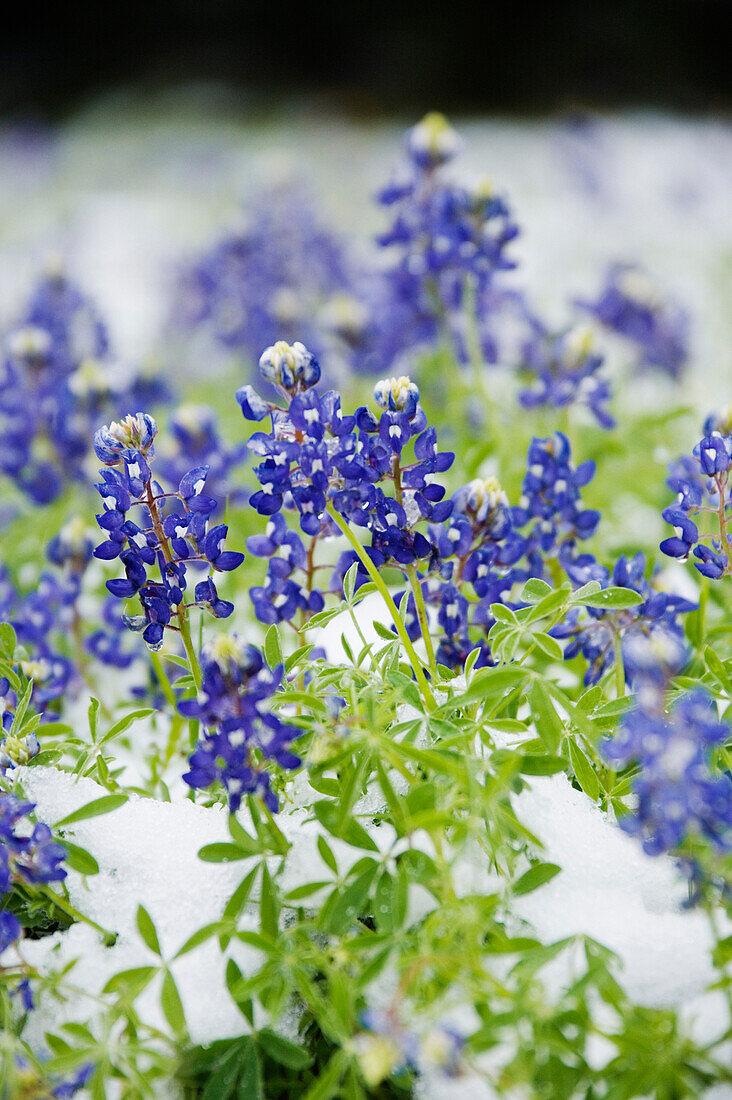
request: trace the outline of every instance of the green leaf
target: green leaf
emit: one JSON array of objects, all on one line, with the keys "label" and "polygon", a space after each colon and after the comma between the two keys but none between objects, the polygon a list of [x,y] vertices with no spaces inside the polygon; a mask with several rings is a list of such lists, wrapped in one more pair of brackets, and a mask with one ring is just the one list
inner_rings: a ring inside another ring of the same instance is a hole
[{"label": "green leaf", "polygon": [[243,852],[248,855],[262,854],[262,846],[260,842],[248,834],[237,819],[235,814],[230,813],[228,819],[228,826],[230,834],[235,845]]},{"label": "green leaf", "polygon": [[373,620],[373,629],[378,636],[384,640],[393,642],[398,640],[396,633],[385,626],[377,620]]},{"label": "green leaf", "polygon": [[500,603],[494,603],[490,605],[491,613],[496,621],[505,623],[509,625],[515,625],[517,621],[516,613],[510,608]]},{"label": "green leaf", "polygon": [[161,1005],[164,1016],[175,1034],[180,1035],[185,1031],[186,1024],[183,1006],[175,981],[171,972],[167,969],[163,978],[161,993]]},{"label": "green leaf", "polygon": [[289,891],[285,896],[288,902],[294,902],[308,897],[322,889],[331,885],[331,880],[322,880],[303,884]]},{"label": "green leaf", "polygon": [[265,658],[270,669],[274,669],[283,663],[283,658],[281,642],[277,624],[272,624],[267,631],[265,638],[263,647]]},{"label": "green leaf", "polygon": [[176,953],[174,959],[186,954],[218,933],[224,926],[220,920],[203,926],[190,936]]},{"label": "green leaf", "polygon": [[520,667],[487,668],[475,674],[471,683],[466,692],[455,697],[449,707],[450,711],[454,710],[455,704],[462,707],[475,703],[492,702],[507,696],[513,688],[528,678],[529,674],[527,670]]},{"label": "green leaf", "polygon": [[91,733],[92,741],[96,742],[97,725],[97,721],[100,704],[99,700],[93,697],[91,697],[88,709],[88,721],[90,733]]},{"label": "green leaf", "polygon": [[17,643],[16,633],[12,625],[8,622],[4,622],[0,624],[0,653],[8,660],[12,662],[14,656]]},{"label": "green leaf", "polygon": [[727,694],[732,696],[732,681],[726,666],[719,657],[711,646],[707,645],[704,650],[704,659],[707,667],[717,680]]},{"label": "green leaf", "polygon": [[235,1045],[231,1045],[215,1064],[215,1068],[207,1081],[204,1089],[200,1096],[200,1100],[232,1100],[240,1068],[239,1048]]},{"label": "green leaf", "polygon": [[379,868],[375,861],[370,868],[364,871],[352,884],[341,891],[335,904],[329,915],[327,927],[330,934],[339,935],[345,932],[363,913],[363,908],[369,895],[372,883]]},{"label": "green leaf", "polygon": [[597,801],[600,789],[598,778],[587,756],[574,739],[570,737],[569,742],[570,757],[575,776],[582,789],[593,801]]},{"label": "green leaf", "polygon": [[156,930],[153,921],[146,909],[140,904],[137,909],[136,920],[137,926],[143,941],[149,949],[159,956],[161,955],[161,950]]},{"label": "green leaf", "polygon": [[103,736],[100,743],[103,744],[126,731],[134,723],[152,714],[156,713],[155,708],[141,708],[129,713],[117,721]]},{"label": "green leaf", "polygon": [[552,591],[551,586],[546,582],[538,578],[532,578],[527,581],[522,590],[520,598],[523,602],[533,604],[537,603]]},{"label": "green leaf", "polygon": [[127,990],[134,991],[135,997],[141,992],[157,972],[157,966],[144,966],[121,971],[111,977],[104,986],[102,993],[119,992]]},{"label": "green leaf", "polygon": [[277,891],[265,863],[262,867],[262,877],[260,891],[260,929],[262,933],[276,939],[278,934],[279,900]]},{"label": "green leaf", "polygon": [[51,721],[44,723],[38,727],[38,734],[39,738],[61,737],[66,738],[73,733],[73,728],[65,723]]},{"label": "green leaf", "polygon": [[333,835],[355,847],[377,852],[379,848],[363,827],[353,818],[348,818],[343,824],[339,825],[339,808],[335,803],[323,800],[316,802],[313,806],[313,812],[322,825]]},{"label": "green leaf", "polygon": [[237,1100],[264,1100],[264,1091],[260,1055],[254,1042],[248,1041],[245,1046],[241,1057],[237,1095]]},{"label": "green leaf", "polygon": [[343,588],[345,599],[348,603],[352,603],[355,590],[356,579],[359,569],[359,562],[354,562],[349,568],[343,578]]},{"label": "green leaf", "polygon": [[245,877],[234,892],[224,908],[223,917],[224,921],[235,922],[241,913],[249,898],[255,878],[259,869],[256,865]]},{"label": "green leaf", "polygon": [[575,605],[584,603],[587,597],[591,597],[602,590],[599,581],[595,580],[591,580],[570,594],[567,601],[571,605]]},{"label": "green leaf", "polygon": [[549,592],[537,605],[532,608],[526,619],[526,623],[531,623],[551,615],[555,615],[560,609],[564,609],[567,603],[569,592],[567,588],[563,587]]},{"label": "green leaf", "polygon": [[512,889],[515,896],[523,895],[535,890],[549,881],[559,873],[561,869],[558,865],[551,863],[538,863],[525,872],[513,885]]},{"label": "green leaf", "polygon": [[521,758],[519,768],[521,774],[543,776],[556,774],[566,770],[567,763],[563,757],[548,755],[524,754]]},{"label": "green leaf", "polygon": [[584,606],[609,610],[618,610],[627,609],[643,603],[643,598],[640,594],[633,590],[621,587],[608,587],[592,595],[583,597],[582,602]]},{"label": "green leaf", "polygon": [[533,643],[537,649],[541,650],[546,656],[555,661],[562,661],[564,656],[562,648],[557,640],[549,634],[541,632],[537,632],[532,635]]},{"label": "green leaf", "polygon": [[[341,1049],[336,1051],[327,1064],[320,1072],[317,1078],[300,1100],[330,1100],[335,1097],[344,1073],[348,1065],[348,1054]],[[248,1100],[250,1099],[242,1096],[240,1100]]]},{"label": "green leaf", "polygon": [[35,767],[50,766],[55,764],[63,757],[63,751],[55,749],[47,749],[40,752],[28,762],[28,766]]},{"label": "green leaf", "polygon": [[224,842],[219,842],[206,845],[199,850],[198,855],[199,859],[205,862],[218,863],[226,863],[251,858],[251,853],[246,852],[236,844]]},{"label": "green leaf", "polygon": [[18,734],[22,727],[24,716],[29,705],[33,689],[33,681],[30,679],[21,697],[17,703],[14,717],[9,731],[11,736]]},{"label": "green leaf", "polygon": [[275,1061],[293,1070],[301,1070],[312,1063],[312,1057],[302,1048],[268,1028],[258,1031],[257,1038],[260,1045],[267,1055]]},{"label": "green leaf", "polygon": [[8,662],[4,660],[0,659],[0,675],[8,679],[12,688],[16,693],[20,693],[21,689],[21,680]]},{"label": "green leaf", "polygon": [[81,874],[86,875],[94,875],[99,873],[99,866],[95,858],[85,849],[74,844],[63,838],[61,842],[66,852],[65,862],[67,866]]},{"label": "green leaf", "polygon": [[115,794],[102,797],[91,802],[68,815],[56,823],[55,828],[110,813],[127,803],[127,796],[120,794]]},{"label": "green leaf", "polygon": [[324,837],[319,835],[317,839],[317,844],[318,850],[324,862],[333,873],[337,875],[338,871],[337,861],[330,847]]},{"label": "green leaf", "polygon": [[564,731],[564,727],[541,680],[535,679],[528,694],[528,700],[538,735],[550,753],[556,754]]}]

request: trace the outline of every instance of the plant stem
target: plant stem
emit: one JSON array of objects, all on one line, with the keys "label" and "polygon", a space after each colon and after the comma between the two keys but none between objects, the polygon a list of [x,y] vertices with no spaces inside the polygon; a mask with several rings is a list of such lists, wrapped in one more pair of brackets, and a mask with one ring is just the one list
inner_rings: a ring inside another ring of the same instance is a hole
[{"label": "plant stem", "polygon": [[620,632],[618,631],[613,634],[613,641],[615,664],[615,672],[616,690],[617,698],[622,698],[625,694],[625,674],[623,657],[622,652],[622,640]]},{"label": "plant stem", "polygon": [[398,633],[406,652],[428,709],[433,711],[437,705],[428,681],[425,676],[424,671],[407,632],[398,610],[380,574],[342,516],[337,512],[331,503],[327,503],[327,510],[334,522],[346,537],[368,573],[370,578],[378,589],[392,617]]},{"label": "plant stem", "polygon": [[165,671],[160,657],[158,653],[150,652],[150,658],[154,673],[160,687],[166,699],[175,712],[176,708],[176,701],[172,686]]},{"label": "plant stem", "polygon": [[419,623],[427,654],[430,673],[434,682],[438,679],[438,673],[434,649],[431,637],[423,592],[415,565],[407,565],[407,573],[414,596]]},{"label": "plant stem", "polygon": [[[197,690],[201,689],[201,674],[196,653],[192,642],[187,607],[181,603],[176,612],[178,619],[180,633],[191,671]],[[165,535],[158,511],[156,501],[153,496],[150,484],[147,485],[147,503],[150,513],[154,530],[159,542],[164,557],[167,562],[173,561],[168,540]]]},{"label": "plant stem", "polygon": [[[45,884],[41,884],[37,888],[58,908],[74,920],[79,921],[88,925],[102,934],[108,943],[114,943],[117,938],[117,933],[111,932],[83,914],[73,906],[67,898],[57,894]],[[63,840],[59,842],[63,845]]]}]

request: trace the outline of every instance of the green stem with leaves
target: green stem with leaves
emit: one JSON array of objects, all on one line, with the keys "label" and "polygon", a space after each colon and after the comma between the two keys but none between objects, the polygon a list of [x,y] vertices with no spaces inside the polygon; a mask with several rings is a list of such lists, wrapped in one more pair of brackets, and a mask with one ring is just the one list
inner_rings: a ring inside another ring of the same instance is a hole
[{"label": "green stem with leaves", "polygon": [[418,619],[427,654],[429,668],[432,679],[436,681],[438,677],[438,672],[434,649],[429,627],[429,623],[421,584],[415,566],[410,564],[407,568],[407,573],[414,596]]},{"label": "green stem with leaves", "polygon": [[48,886],[40,883],[36,888],[58,908],[73,920],[84,923],[101,933],[107,946],[113,945],[117,938],[117,933],[111,932],[83,914],[72,905],[68,899],[56,893]]},{"label": "green stem with leaves", "polygon": [[625,694],[625,687],[626,689],[624,663],[622,651],[622,637],[620,631],[615,631],[613,637],[613,642],[615,665],[615,672],[616,692],[617,698],[622,698]]},{"label": "green stem with leaves", "polygon": [[328,503],[327,510],[329,515],[347,539],[380,593],[392,617],[400,639],[404,647],[428,709],[432,711],[437,705],[431,688],[395,603],[380,574],[343,517],[337,512],[332,503]]}]

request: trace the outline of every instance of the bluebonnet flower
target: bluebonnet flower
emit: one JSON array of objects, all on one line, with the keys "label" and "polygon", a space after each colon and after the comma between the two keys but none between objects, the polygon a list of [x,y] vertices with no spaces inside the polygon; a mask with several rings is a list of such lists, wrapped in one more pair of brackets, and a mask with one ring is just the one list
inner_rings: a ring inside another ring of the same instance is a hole
[{"label": "bluebonnet flower", "polygon": [[[694,552],[696,570],[710,579],[718,579],[730,572],[730,553],[728,527],[730,516],[729,479],[732,462],[732,434],[723,435],[715,429],[709,432],[694,448],[692,456],[685,456],[671,467],[668,484],[677,494],[675,502],[663,510],[662,517],[674,527],[674,534],[661,542],[660,548],[666,555],[685,561]],[[703,523],[706,513],[714,533],[700,533],[699,524]],[[712,426],[709,420],[704,428]]]},{"label": "bluebonnet flower", "polygon": [[385,1009],[368,1008],[359,1016],[362,1029],[354,1038],[354,1046],[362,1074],[368,1086],[375,1088],[388,1077],[403,1074],[410,1070],[419,1072],[436,1071],[447,1077],[454,1077],[460,1074],[465,1038],[453,1028],[439,1023],[421,1032],[403,1026],[395,1005]]},{"label": "bluebonnet flower", "polygon": [[[652,677],[641,676],[635,708],[625,715],[615,736],[601,744],[603,755],[616,770],[634,764],[639,771],[632,784],[637,803],[633,812],[621,819],[621,827],[642,841],[645,851],[654,855],[678,849],[688,837],[704,837],[719,851],[729,851],[732,846],[732,781],[729,774],[716,772],[712,758],[714,749],[728,740],[731,732],[729,726],[720,721],[713,698],[704,689],[695,689],[680,696],[668,711],[664,710],[664,689],[670,675],[677,670],[673,663],[659,673],[658,660],[640,658],[638,663],[654,670]],[[645,643],[654,646],[653,637]]]},{"label": "bluebonnet flower", "polygon": [[[0,912],[0,956],[9,947],[13,945],[20,938],[21,932],[21,926],[16,916],[7,910]],[[0,866],[0,876],[3,870]]]},{"label": "bluebonnet flower", "polygon": [[[2,729],[5,730],[4,736],[0,736],[0,776],[19,766],[27,765],[40,751],[39,740],[34,730],[21,737],[10,732],[10,727],[6,723],[6,718],[10,720],[11,726],[14,713],[0,697],[0,705],[2,716]],[[0,689],[3,683],[8,681],[0,681]]]},{"label": "bluebonnet flower", "polygon": [[647,274],[637,267],[629,264],[614,264],[608,270],[596,301],[578,301],[579,306],[589,311],[602,325],[623,337],[637,348],[640,367],[659,369],[677,380],[680,376],[688,360],[688,317],[684,310],[671,300],[665,300]]},{"label": "bluebonnet flower", "polygon": [[[98,430],[93,443],[98,457],[106,464],[97,487],[105,510],[96,519],[106,538],[93,550],[96,557],[105,561],[120,558],[126,577],[106,581],[107,590],[117,599],[139,598],[142,614],[122,615],[126,627],[141,634],[148,647],[155,652],[162,647],[165,628],[178,631],[187,620],[188,605],[184,601],[189,566],[227,572],[237,568],[243,560],[243,553],[224,550],[227,525],[209,526],[209,518],[217,508],[217,501],[205,493],[208,466],[196,466],[181,477],[177,492],[164,493],[158,483],[153,481],[149,462],[153,460],[157,426],[151,416],[140,413]],[[195,586],[193,604],[205,608],[218,618],[230,615],[234,605],[219,598],[214,580],[210,577]],[[127,516],[134,508],[139,523]],[[151,579],[147,570],[156,569],[155,579]]]},{"label": "bluebonnet flower", "polygon": [[[526,541],[515,528],[507,498],[497,480],[491,477],[485,479],[475,479],[455,492],[451,497],[452,512],[441,528],[430,527],[430,537],[437,549],[438,563],[423,585],[426,602],[436,607],[438,621],[442,631],[437,653],[438,663],[453,669],[462,668],[471,650],[480,649],[476,668],[493,664],[487,634],[494,622],[490,609],[493,603],[509,604],[514,586],[528,575],[518,564],[526,551]],[[468,600],[462,589],[472,592],[472,598]]]},{"label": "bluebonnet flower", "polygon": [[[62,576],[43,571],[34,588],[24,594],[13,587],[4,610],[4,617],[13,625],[18,639],[25,648],[26,654],[17,664],[26,679],[34,681],[34,701],[41,709],[68,691],[73,692],[77,685],[77,675],[74,663],[62,650],[67,646],[73,618],[75,604],[80,592],[79,576],[70,570]],[[54,553],[60,553],[59,547],[62,536],[58,535],[59,540],[53,547]],[[82,547],[78,552],[82,555],[86,552]]]},{"label": "bluebonnet flower", "polygon": [[355,264],[343,242],[324,223],[305,189],[288,184],[264,190],[250,200],[244,227],[224,235],[182,272],[173,321],[185,330],[199,332],[227,351],[237,352],[256,363],[260,350],[282,336],[290,343],[299,337],[334,367],[339,363],[348,369],[366,369],[371,354],[372,326],[369,287],[374,278]]},{"label": "bluebonnet flower", "polygon": [[13,1096],[21,1096],[30,1100],[51,1100],[71,1100],[89,1081],[95,1069],[94,1064],[86,1063],[72,1073],[68,1078],[62,1080],[57,1073],[49,1077],[39,1075],[39,1071],[23,1056],[16,1056],[14,1080],[16,1086],[20,1089],[19,1093],[14,1092]]},{"label": "bluebonnet flower", "polygon": [[207,788],[216,782],[221,782],[227,793],[231,812],[236,812],[245,794],[259,793],[270,808],[276,810],[278,801],[271,789],[268,765],[274,762],[286,770],[298,767],[301,760],[290,751],[290,742],[300,733],[297,729],[283,723],[268,710],[268,702],[282,683],[283,669],[268,670],[265,666],[260,650],[235,636],[221,635],[202,649],[202,685],[197,698],[179,702],[179,711],[186,716],[199,719],[207,731],[189,759],[190,769],[182,778],[193,788]]},{"label": "bluebonnet flower", "polygon": [[[66,856],[65,848],[54,841],[47,825],[37,822],[29,829],[29,818],[36,806],[0,790],[0,907],[3,902],[3,896],[9,894],[15,885],[22,884],[30,886],[60,881],[66,877],[66,871],[61,865]],[[17,918],[11,913],[4,910],[0,912],[0,954],[20,937],[21,929]]]},{"label": "bluebonnet flower", "polygon": [[596,684],[615,661],[614,640],[619,636],[627,682],[632,686],[648,678],[648,671],[634,654],[652,652],[654,644],[670,661],[672,653],[683,661],[686,651],[683,625],[677,616],[696,609],[697,605],[675,594],[657,590],[645,577],[645,557],[639,552],[631,559],[620,556],[610,577],[606,570],[600,580],[603,588],[609,584],[637,591],[643,598],[643,602],[630,608],[616,610],[587,607],[586,614],[574,609],[565,621],[552,629],[553,637],[570,639],[565,649],[564,658],[569,661],[581,653],[589,664],[583,680],[586,685]]},{"label": "bluebonnet flower", "polygon": [[[280,342],[262,353],[260,369],[284,397],[284,407],[263,400],[249,385],[236,392],[245,419],[260,420],[271,416],[272,431],[254,433],[248,447],[263,460],[253,469],[261,487],[249,501],[262,516],[275,517],[284,510],[297,510],[301,530],[310,542],[291,537],[282,521],[270,522],[266,536],[249,542],[253,554],[270,557],[265,585],[251,590],[257,616],[264,622],[292,621],[299,611],[305,619],[323,608],[323,596],[314,585],[316,540],[341,534],[328,513],[329,505],[347,521],[367,530],[371,539],[366,551],[377,566],[392,564],[403,569],[434,557],[435,547],[417,527],[423,520],[439,524],[453,509],[436,477],[450,467],[455,456],[438,451],[435,430],[427,425],[417,386],[405,377],[381,380],[373,391],[380,415],[361,405],[352,416],[342,414],[340,395],[333,390],[320,395],[313,388],[319,377],[320,367],[303,345]],[[332,580],[335,588],[354,558],[340,560]],[[408,450],[414,461],[402,460]],[[393,486],[393,496],[381,486]]]},{"label": "bluebonnet flower", "polygon": [[24,593],[5,579],[0,596],[0,617],[11,623],[28,654],[19,663],[20,671],[34,682],[34,701],[41,709],[63,696],[73,695],[81,684],[82,649],[105,664],[118,668],[128,668],[134,657],[123,645],[124,627],[119,612],[113,613],[112,605],[119,606],[110,598],[102,605],[99,622],[90,634],[88,611],[83,611],[83,582],[94,548],[93,533],[79,516],[69,520],[49,542],[45,553],[55,570],[42,572],[34,588]]},{"label": "bluebonnet flower", "polygon": [[107,330],[93,304],[74,283],[57,271],[49,273],[38,285],[18,326],[7,336],[5,360],[0,369],[0,467],[36,504],[45,504],[55,499],[69,482],[82,479],[93,426],[119,403],[131,400],[138,381],[126,375],[122,386],[114,378]]},{"label": "bluebonnet flower", "polygon": [[522,484],[522,495],[518,506],[512,509],[512,522],[518,528],[530,527],[525,534],[527,542],[525,551],[531,575],[544,578],[547,573],[547,560],[556,559],[575,585],[580,585],[591,579],[599,579],[598,568],[591,555],[580,555],[575,544],[592,536],[600,520],[599,511],[583,508],[580,490],[593,479],[596,467],[594,461],[585,461],[574,467],[569,439],[563,432],[556,432],[546,439],[533,438],[528,450],[526,474]]},{"label": "bluebonnet flower", "polygon": [[537,322],[531,336],[523,345],[520,366],[521,372],[530,374],[534,379],[532,385],[519,393],[519,401],[526,409],[549,405],[560,409],[575,405],[585,405],[603,428],[613,428],[615,422],[606,407],[612,396],[609,382],[598,374],[605,358],[595,350],[591,328],[576,327],[558,335],[553,335]]},{"label": "bluebonnet flower", "polygon": [[92,1063],[87,1063],[82,1066],[66,1080],[54,1084],[52,1092],[52,1096],[57,1100],[69,1100],[76,1095],[77,1092],[86,1086],[94,1072],[95,1067]]},{"label": "bluebonnet flower", "polygon": [[518,233],[505,200],[486,185],[470,190],[447,179],[440,170],[459,148],[459,138],[441,115],[431,114],[409,132],[406,144],[410,167],[407,179],[390,184],[379,193],[377,201],[393,210],[392,224],[378,239],[379,246],[390,249],[395,261],[385,272],[382,287],[383,300],[375,312],[378,319],[378,360],[386,368],[405,351],[437,344],[443,334],[447,334],[461,362],[469,358],[466,331],[474,310],[483,356],[494,361],[497,350],[489,324],[498,305],[494,285],[495,275],[516,266],[507,254],[508,246]]}]

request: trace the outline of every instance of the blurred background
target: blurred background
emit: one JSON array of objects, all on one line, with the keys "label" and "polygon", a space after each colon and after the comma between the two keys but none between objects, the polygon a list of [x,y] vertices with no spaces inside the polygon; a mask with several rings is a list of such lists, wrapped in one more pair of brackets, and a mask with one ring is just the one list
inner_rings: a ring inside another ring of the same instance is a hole
[{"label": "blurred background", "polygon": [[211,371],[214,360],[193,335],[181,341],[170,334],[182,272],[248,219],[261,217],[262,196],[286,182],[306,191],[318,217],[368,266],[376,253],[374,237],[387,223],[373,196],[404,162],[402,133],[428,110],[445,111],[465,138],[454,175],[471,182],[484,177],[508,200],[521,233],[515,243],[516,283],[556,325],[563,323],[569,300],[598,293],[602,272],[613,262],[640,264],[689,313],[695,396],[702,406],[732,374],[732,325],[728,303],[732,268],[730,3],[726,0],[564,0],[555,3],[369,4],[288,5],[254,0],[131,0],[123,5],[70,1],[45,8],[15,5],[5,14],[0,56],[0,326],[5,334],[20,321],[38,273],[58,263],[94,298],[109,328],[111,345],[118,359],[194,376]]},{"label": "blurred background", "polygon": [[304,97],[314,106],[378,120],[386,113],[418,114],[432,103],[451,113],[479,115],[498,113],[544,114],[580,106],[596,108],[650,107],[692,111],[726,110],[730,104],[729,30],[731,14],[729,0],[557,0],[551,3],[471,3],[419,5],[412,3],[291,4],[249,0],[134,0],[118,5],[70,0],[44,9],[14,4],[5,16],[0,71],[0,110],[58,120],[110,91],[147,94],[183,84],[212,83],[247,94],[249,106],[262,114]]}]

